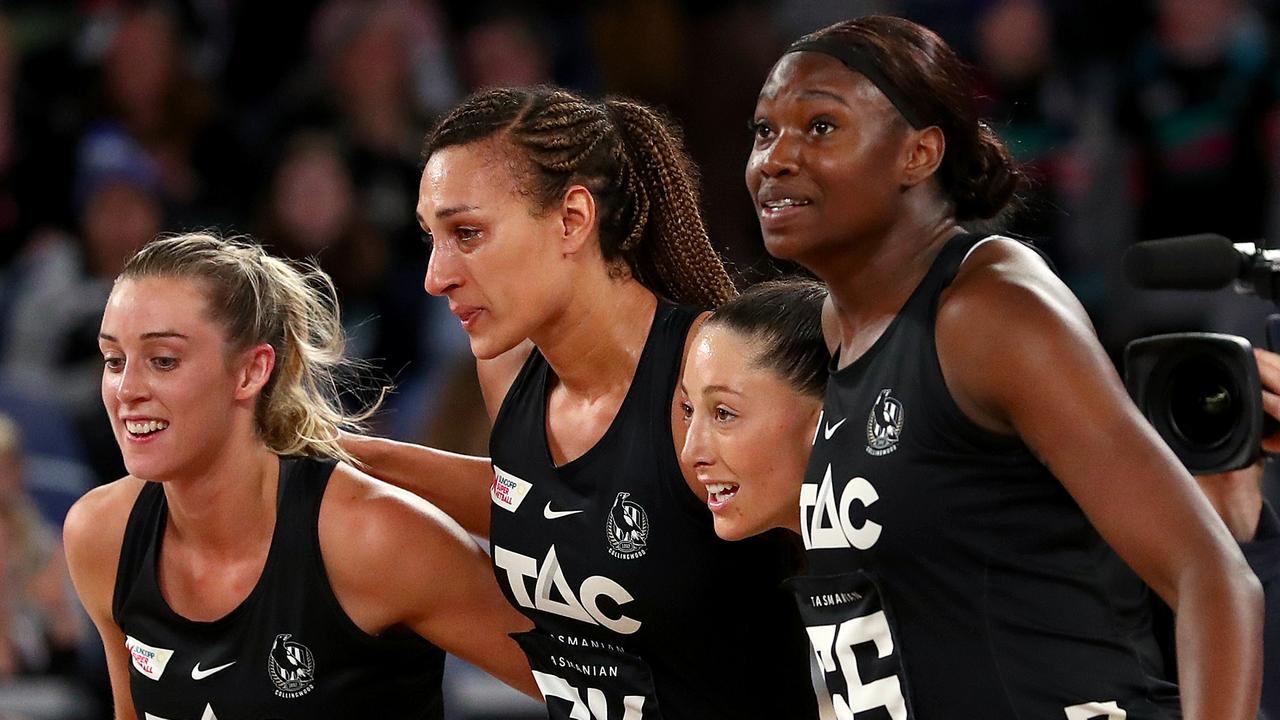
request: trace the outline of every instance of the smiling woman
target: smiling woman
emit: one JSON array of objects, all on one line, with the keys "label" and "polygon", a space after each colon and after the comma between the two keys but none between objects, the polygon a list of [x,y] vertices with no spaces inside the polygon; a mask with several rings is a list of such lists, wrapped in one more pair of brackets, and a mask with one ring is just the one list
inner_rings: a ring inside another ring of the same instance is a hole
[{"label": "smiling woman", "polygon": [[[170,278],[154,278],[120,285],[109,301],[100,340],[104,359],[103,398],[127,467],[137,476],[160,481],[194,475],[193,468],[204,467],[223,449],[219,444],[200,441],[208,437],[231,439],[231,415],[211,399],[225,395],[234,397],[236,379],[221,356],[222,337],[218,327],[211,322],[190,322],[204,314],[206,303],[203,290],[189,281]],[[125,374],[126,354],[146,359]],[[267,359],[264,354],[255,359],[254,371],[260,374]],[[154,396],[151,403],[137,402],[148,395]],[[169,428],[177,417],[182,422]]]},{"label": "smiling woman", "polygon": [[680,384],[687,433],[682,459],[706,488],[717,534],[727,540],[739,540],[775,528],[786,528],[800,536],[798,505],[805,466],[821,408],[829,357],[821,330],[821,312],[827,289],[815,281],[797,279],[760,283],[717,309],[698,332]]},{"label": "smiling woman", "polygon": [[319,270],[301,269],[269,256],[257,245],[205,235],[187,235],[153,241],[131,259],[116,282],[105,310],[99,340],[104,362],[101,393],[130,476],[92,491],[76,503],[65,522],[66,553],[78,594],[104,639],[117,718],[284,717],[348,718],[376,709],[380,717],[439,717],[443,650],[454,652],[530,693],[535,686],[518,649],[506,634],[528,626],[501,598],[482,552],[455,523],[424,501],[364,476],[347,464],[336,442],[339,427],[352,424],[336,401],[331,373],[341,362],[342,341],[332,284]]}]

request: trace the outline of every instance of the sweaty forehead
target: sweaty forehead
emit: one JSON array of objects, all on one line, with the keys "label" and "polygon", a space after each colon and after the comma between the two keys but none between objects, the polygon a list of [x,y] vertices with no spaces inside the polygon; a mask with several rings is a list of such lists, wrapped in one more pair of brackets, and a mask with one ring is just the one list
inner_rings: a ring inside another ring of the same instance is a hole
[{"label": "sweaty forehead", "polygon": [[837,99],[850,107],[869,104],[875,107],[892,109],[892,103],[873,83],[860,73],[850,69],[835,57],[812,51],[800,51],[785,54],[773,67],[762,88],[757,101],[761,104],[768,104],[782,101],[827,98]]},{"label": "sweaty forehead", "polygon": [[422,187],[423,195],[435,195],[454,188],[463,189],[478,185],[477,174],[495,166],[499,161],[498,153],[490,147],[489,142],[449,146],[435,151],[427,160],[422,177]]},{"label": "sweaty forehead", "polygon": [[734,328],[714,322],[708,322],[699,331],[695,348],[695,355],[701,359],[705,367],[713,368],[718,373],[740,376],[758,371],[759,361],[764,351],[764,343],[758,338]]},{"label": "sweaty forehead", "polygon": [[461,145],[448,146],[432,153],[424,168],[419,189],[418,213],[421,219],[429,220],[440,212],[465,207],[477,207],[521,196],[516,177],[514,149],[505,142],[497,140],[485,140]]}]

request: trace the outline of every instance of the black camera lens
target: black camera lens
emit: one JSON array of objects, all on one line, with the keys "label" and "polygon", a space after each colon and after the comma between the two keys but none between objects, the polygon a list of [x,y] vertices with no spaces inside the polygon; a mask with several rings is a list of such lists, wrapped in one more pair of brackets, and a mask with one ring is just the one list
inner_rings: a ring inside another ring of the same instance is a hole
[{"label": "black camera lens", "polygon": [[1246,467],[1259,457],[1263,430],[1262,390],[1255,357],[1248,341],[1237,336],[1208,333],[1175,333],[1133,340],[1125,349],[1125,384],[1138,407],[1174,453],[1193,474],[1217,473]]},{"label": "black camera lens", "polygon": [[1169,415],[1173,430],[1186,442],[1204,448],[1215,447],[1227,441],[1240,418],[1239,402],[1240,392],[1228,368],[1215,358],[1202,356],[1184,360],[1169,375]]}]

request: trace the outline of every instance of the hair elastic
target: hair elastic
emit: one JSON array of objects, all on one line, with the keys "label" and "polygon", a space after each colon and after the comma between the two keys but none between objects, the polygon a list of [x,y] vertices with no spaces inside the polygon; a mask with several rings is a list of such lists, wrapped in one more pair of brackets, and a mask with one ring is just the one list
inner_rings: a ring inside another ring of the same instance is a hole
[{"label": "hair elastic", "polygon": [[830,56],[842,62],[846,67],[863,75],[883,93],[913,128],[922,129],[933,124],[925,122],[919,109],[879,67],[870,53],[859,47],[852,47],[827,38],[801,39],[787,48],[783,55],[802,51],[817,52]]}]

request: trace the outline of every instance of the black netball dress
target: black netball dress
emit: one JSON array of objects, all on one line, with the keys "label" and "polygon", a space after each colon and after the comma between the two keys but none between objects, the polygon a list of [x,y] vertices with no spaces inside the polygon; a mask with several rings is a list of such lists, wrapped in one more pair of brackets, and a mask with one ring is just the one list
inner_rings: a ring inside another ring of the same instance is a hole
[{"label": "black netball dress", "polygon": [[937,720],[941,718],[1108,720],[1179,717],[1177,689],[1170,681],[1152,632],[1148,590],[1105,543],[1064,488],[1019,440],[980,429],[957,406],[943,381],[933,332],[939,297],[979,237],[961,234],[948,243],[896,318],[867,353],[831,376],[801,497],[801,526],[809,564],[807,575],[790,581],[827,687],[818,700],[824,717],[861,720]]},{"label": "black netball dress", "polygon": [[536,630],[516,637],[527,653],[551,717],[598,720],[809,718],[817,716],[807,666],[808,651],[796,609],[780,583],[792,566],[787,546],[772,536],[730,543],[716,537],[710,512],[685,484],[672,443],[671,405],[688,332],[697,312],[660,303],[629,390],[605,436],[583,455],[557,468],[546,443],[546,408],[551,369],[536,349],[520,372],[496,419],[491,441],[495,478],[492,490],[491,532],[493,560],[499,583],[510,602],[535,622]]},{"label": "black netball dress", "polygon": [[249,720],[377,717],[381,718],[441,718],[442,651],[408,631],[373,637],[360,630],[341,608],[328,581],[321,554],[317,527],[320,505],[334,463],[301,458],[281,458],[276,524],[267,560],[257,585],[240,605],[216,622],[194,622],[177,615],[162,597],[157,581],[159,554],[167,516],[166,498],[160,483],[147,483],[138,497],[126,527],[113,602],[113,617],[126,636],[131,659],[129,671],[133,701],[139,720]]}]

